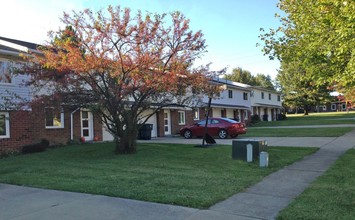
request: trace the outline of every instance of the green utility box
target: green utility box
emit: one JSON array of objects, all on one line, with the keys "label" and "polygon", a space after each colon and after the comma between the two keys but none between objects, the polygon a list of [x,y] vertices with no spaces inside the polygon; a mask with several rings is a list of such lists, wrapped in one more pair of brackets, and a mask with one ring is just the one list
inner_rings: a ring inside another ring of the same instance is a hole
[{"label": "green utility box", "polygon": [[234,140],[232,143],[232,159],[241,160],[247,161],[247,154],[248,154],[247,150],[248,146],[252,148],[252,151],[250,156],[252,156],[252,160],[259,158],[259,155],[261,151],[267,152],[267,143],[265,140],[245,139],[242,139],[238,140]]}]

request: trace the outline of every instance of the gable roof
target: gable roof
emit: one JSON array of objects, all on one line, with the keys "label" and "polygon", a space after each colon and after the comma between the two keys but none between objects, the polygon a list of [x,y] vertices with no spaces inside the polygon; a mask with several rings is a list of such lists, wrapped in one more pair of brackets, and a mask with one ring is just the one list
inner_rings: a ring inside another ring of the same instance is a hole
[{"label": "gable roof", "polygon": [[0,35],[0,53],[1,51],[18,52],[24,52],[28,53],[30,52],[34,52],[38,53],[39,52],[37,49],[40,45],[33,43],[18,40],[2,37]]}]

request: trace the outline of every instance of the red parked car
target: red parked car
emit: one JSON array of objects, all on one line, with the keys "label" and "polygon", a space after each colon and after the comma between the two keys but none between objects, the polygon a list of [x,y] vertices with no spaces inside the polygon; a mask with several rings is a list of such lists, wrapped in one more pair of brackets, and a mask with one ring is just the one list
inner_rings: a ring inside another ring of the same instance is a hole
[{"label": "red parked car", "polygon": [[[240,134],[245,134],[247,131],[245,124],[228,118],[209,118],[208,121],[207,129],[207,133],[212,136],[217,136],[222,139],[224,139],[228,137],[228,135],[233,138],[237,137]],[[197,123],[191,126],[186,126],[180,129],[180,135],[187,139],[194,137],[192,136],[202,137],[204,136],[205,130],[205,126],[206,120],[202,120]]]}]

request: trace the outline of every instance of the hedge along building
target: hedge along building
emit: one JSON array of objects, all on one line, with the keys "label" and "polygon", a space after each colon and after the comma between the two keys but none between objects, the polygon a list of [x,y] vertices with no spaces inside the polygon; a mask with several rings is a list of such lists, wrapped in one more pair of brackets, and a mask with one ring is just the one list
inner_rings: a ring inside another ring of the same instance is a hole
[{"label": "hedge along building", "polygon": [[34,100],[34,95],[33,88],[25,84],[29,81],[29,77],[25,74],[14,74],[14,69],[23,63],[22,55],[28,55],[31,53],[40,53],[37,49],[38,45],[23,41],[0,37],[0,154],[7,153],[14,151],[21,151],[22,146],[39,142],[43,139],[47,139],[51,145],[65,144],[71,141],[78,141],[83,138],[87,141],[98,140],[102,140],[102,128],[101,121],[90,111],[71,104],[67,105],[62,103],[56,105],[49,100]]}]

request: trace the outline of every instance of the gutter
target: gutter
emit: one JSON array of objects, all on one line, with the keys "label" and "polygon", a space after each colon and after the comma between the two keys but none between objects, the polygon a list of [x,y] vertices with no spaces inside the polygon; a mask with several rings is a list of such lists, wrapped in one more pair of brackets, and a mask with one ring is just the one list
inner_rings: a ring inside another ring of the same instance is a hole
[{"label": "gutter", "polygon": [[80,110],[80,107],[76,109],[72,112],[71,113],[70,118],[71,128],[71,132],[70,130],[71,134],[71,141],[73,141],[73,114],[79,110]]}]

